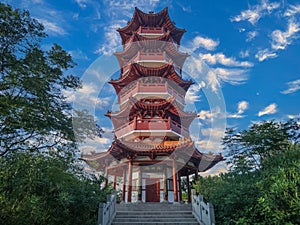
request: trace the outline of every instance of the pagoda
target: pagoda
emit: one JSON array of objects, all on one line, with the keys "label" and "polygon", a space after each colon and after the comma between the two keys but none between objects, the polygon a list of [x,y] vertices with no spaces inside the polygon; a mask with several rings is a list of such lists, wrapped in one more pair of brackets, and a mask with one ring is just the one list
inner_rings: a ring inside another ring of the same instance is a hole
[{"label": "pagoda", "polygon": [[111,119],[114,127],[114,140],[108,151],[83,155],[84,160],[97,171],[105,171],[107,177],[113,178],[113,185],[116,189],[117,177],[121,180],[122,194],[122,201],[127,203],[134,202],[169,202],[174,203],[182,201],[181,178],[186,176],[188,187],[188,200],[191,201],[191,193],[189,185],[189,176],[193,174],[197,180],[198,173],[208,170],[223,159],[221,155],[204,154],[198,151],[190,137],[189,127],[193,120],[197,117],[196,113],[184,111],[186,93],[194,81],[182,79],[182,68],[188,54],[179,51],[180,42],[185,30],[176,27],[170,19],[167,8],[157,13],[152,12],[144,13],[136,7],[132,20],[123,28],[117,29],[122,39],[123,51],[115,53],[120,65],[120,75],[118,79],[109,82],[114,88],[118,96],[119,111],[114,112],[108,111],[106,115]]}]

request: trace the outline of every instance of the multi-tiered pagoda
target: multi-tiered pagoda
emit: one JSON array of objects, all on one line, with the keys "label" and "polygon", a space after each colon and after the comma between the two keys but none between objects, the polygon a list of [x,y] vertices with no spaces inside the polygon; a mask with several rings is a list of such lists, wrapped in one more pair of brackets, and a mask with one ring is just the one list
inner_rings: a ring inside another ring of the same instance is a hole
[{"label": "multi-tiered pagoda", "polygon": [[[170,19],[167,8],[156,14],[152,12],[145,13],[136,8],[132,19],[126,27],[117,29],[122,39],[123,51],[115,53],[120,65],[120,78],[110,81],[117,93],[120,110],[116,112],[109,111],[106,115],[112,120],[114,127],[114,140],[107,152],[95,153],[84,156],[85,161],[96,170],[103,171],[110,177],[114,177],[114,187],[116,187],[117,176],[122,182],[122,198],[124,202],[178,202],[182,201],[181,179],[184,175],[189,182],[189,176],[193,174],[197,177],[199,172],[206,171],[222,160],[222,155],[201,154],[195,147],[190,137],[189,126],[197,115],[193,113],[184,111],[185,95],[193,81],[182,79],[182,67],[188,55],[179,51],[180,42],[185,30],[177,28]],[[188,184],[188,194],[190,202],[190,188]]]}]

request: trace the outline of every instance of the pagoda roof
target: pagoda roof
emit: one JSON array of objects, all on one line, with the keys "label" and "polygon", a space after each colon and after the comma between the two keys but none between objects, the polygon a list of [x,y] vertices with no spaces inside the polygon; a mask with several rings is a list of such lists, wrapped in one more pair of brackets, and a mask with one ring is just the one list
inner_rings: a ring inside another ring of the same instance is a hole
[{"label": "pagoda roof", "polygon": [[174,41],[179,45],[182,37],[186,30],[184,29],[177,28],[171,20],[168,13],[168,9],[167,7],[165,8],[161,11],[157,13],[150,13],[148,14],[143,12],[135,6],[135,10],[132,18],[128,25],[122,28],[117,29],[117,30],[120,34],[122,41],[123,45],[127,43],[130,38],[132,34],[132,32],[137,31],[140,26],[145,27],[162,27],[168,31],[170,31],[170,33]]},{"label": "pagoda roof", "polygon": [[137,63],[134,63],[129,66],[129,71],[118,79],[109,81],[110,84],[112,84],[118,95],[121,90],[121,89],[139,78],[150,76],[157,76],[161,77],[166,78],[175,82],[176,83],[186,91],[187,91],[190,86],[194,83],[191,79],[187,81],[182,79],[182,77],[177,74],[175,70],[173,65],[169,64],[166,64],[160,67],[155,68],[153,67],[146,67],[141,65]]},{"label": "pagoda roof", "polygon": [[114,118],[123,117],[130,114],[127,113],[131,113],[135,111],[139,111],[141,109],[148,111],[163,110],[171,112],[174,115],[181,117],[186,117],[191,118],[193,119],[197,117],[197,114],[193,112],[185,112],[178,104],[175,98],[171,97],[167,99],[156,99],[154,100],[159,102],[157,103],[151,103],[153,102],[146,103],[144,99],[142,100],[137,100],[133,97],[130,97],[128,102],[125,104],[127,104],[123,109],[122,111],[116,112],[114,113],[110,111],[106,114],[109,117],[116,117]]},{"label": "pagoda roof", "polygon": [[172,156],[176,159],[182,158],[187,162],[191,162],[198,168],[201,173],[209,169],[219,162],[224,160],[221,154],[217,155],[207,154],[199,152],[191,140],[176,142],[172,145],[173,144],[164,145],[164,143],[157,143],[137,142],[133,142],[123,141],[116,139],[109,148],[107,152],[103,152],[99,153],[93,152],[88,155],[82,155],[82,159],[89,165],[100,171],[109,166],[113,162],[120,163],[120,160],[126,158],[132,160],[139,156],[150,156],[149,161],[157,156]]},{"label": "pagoda roof", "polygon": [[168,60],[167,63],[170,64],[174,62],[179,68],[182,68],[185,61],[189,55],[189,54],[178,51],[172,43],[166,44],[166,42],[160,42],[153,40],[146,42],[139,42],[139,45],[144,45],[144,47],[140,48],[139,47],[127,48],[122,52],[116,52],[115,55],[117,58],[121,69],[122,68],[123,68],[130,64],[135,62],[134,58],[139,56],[137,55],[142,53],[145,54],[149,53],[146,51],[148,50],[146,46],[149,44],[149,45],[154,44],[153,45],[152,47],[156,45],[156,46],[161,45],[162,49],[161,49],[156,53],[160,53],[165,52],[166,56],[167,55],[166,59]]},{"label": "pagoda roof", "polygon": [[[115,55],[116,56],[120,66],[120,68],[122,68],[132,62],[135,56],[137,56],[139,52],[143,53],[147,53],[150,49],[151,52],[166,52],[167,56],[179,67],[182,68],[184,63],[186,59],[189,55],[188,53],[180,52],[174,45],[171,41],[169,37],[166,35],[161,39],[153,40],[153,39],[145,41],[146,39],[142,37],[143,38],[139,39],[144,41],[135,41],[130,43],[128,47],[127,47],[121,52],[116,52]],[[138,34],[134,34],[135,37],[139,36]]]},{"label": "pagoda roof", "polygon": [[155,101],[159,101],[159,103],[146,103],[145,101],[141,100],[136,100],[135,98],[131,97],[130,97],[128,102],[127,102],[125,108],[124,106],[122,111],[112,113],[114,112],[109,111],[105,114],[112,120],[115,128],[120,126],[132,119],[128,117],[137,113],[135,112],[141,112],[141,108],[144,111],[156,111],[161,110],[170,112],[170,113],[179,117],[182,125],[186,127],[189,127],[192,122],[197,116],[197,114],[193,112],[185,112],[178,104],[175,98],[173,97],[166,99],[155,100]]},{"label": "pagoda roof", "polygon": [[[133,43],[137,42],[138,46],[145,47],[145,46],[152,49],[157,48],[161,48],[161,45],[163,45],[156,41],[161,41],[159,42],[164,43],[168,42],[173,43],[173,41],[170,35],[170,32],[168,31],[161,36],[155,38],[151,38],[143,36],[134,31],[133,33],[132,31],[132,35],[128,41],[124,50],[130,49],[129,48],[129,46]],[[120,54],[118,52],[114,54]],[[152,42],[151,46],[149,43],[151,43]],[[145,45],[146,43],[148,45]],[[144,45],[142,45],[143,43]],[[154,45],[155,44],[157,45]]]},{"label": "pagoda roof", "polygon": [[114,53],[117,58],[120,66],[122,68],[130,63],[136,55],[140,52],[148,52],[150,49],[150,52],[166,52],[169,57],[182,69],[184,63],[186,59],[189,55],[188,53],[180,52],[175,46],[170,36],[170,32],[166,32],[163,36],[155,38],[147,38],[142,36],[135,32],[133,32],[132,36],[123,51]]}]

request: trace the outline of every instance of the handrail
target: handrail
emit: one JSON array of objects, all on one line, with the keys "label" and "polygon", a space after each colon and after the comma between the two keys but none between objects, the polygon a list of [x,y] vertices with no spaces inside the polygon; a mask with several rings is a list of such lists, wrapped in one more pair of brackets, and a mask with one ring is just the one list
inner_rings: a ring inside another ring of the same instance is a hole
[{"label": "handrail", "polygon": [[215,225],[215,220],[214,209],[212,204],[208,202],[206,203],[204,200],[202,195],[197,195],[195,194],[195,190],[192,190],[192,211],[194,215],[200,224],[209,225]]},{"label": "handrail", "polygon": [[125,134],[132,131],[137,130],[150,130],[148,131],[155,130],[170,130],[182,135],[182,136],[187,137],[189,136],[189,129],[176,122],[171,119],[153,118],[142,118],[144,119],[140,119],[129,121],[131,122],[126,123],[119,127],[115,128],[115,133],[117,137],[120,137]]},{"label": "handrail", "polygon": [[112,195],[108,195],[107,198],[107,202],[105,203],[99,203],[98,218],[98,225],[110,225],[112,222],[116,214],[116,193],[115,191]]},{"label": "handrail", "polygon": [[[162,92],[176,97],[177,100],[182,104],[184,104],[184,96],[179,92],[180,90],[181,89],[177,90],[174,88],[167,82],[163,80],[163,82],[161,83],[148,83],[144,82],[140,79],[137,83],[129,84],[127,88],[123,90],[119,93],[119,98],[121,103],[127,99],[135,94],[137,94],[143,92],[147,93],[148,92]],[[156,89],[153,88],[158,88]]]}]

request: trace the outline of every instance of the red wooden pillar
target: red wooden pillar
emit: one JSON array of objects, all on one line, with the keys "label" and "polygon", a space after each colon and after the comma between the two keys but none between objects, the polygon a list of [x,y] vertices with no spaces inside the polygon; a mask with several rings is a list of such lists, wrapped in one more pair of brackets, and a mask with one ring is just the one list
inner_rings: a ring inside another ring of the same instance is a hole
[{"label": "red wooden pillar", "polygon": [[126,168],[127,167],[123,168],[123,184],[122,197],[122,201],[125,202],[126,188]]},{"label": "red wooden pillar", "polygon": [[105,187],[109,186],[108,185],[108,170],[106,167],[105,172]]},{"label": "red wooden pillar", "polygon": [[133,127],[134,130],[137,129],[137,117],[135,115],[134,120],[133,126],[134,128]]},{"label": "red wooden pillar", "polygon": [[199,173],[198,168],[195,173],[195,181],[198,181],[199,176],[198,173],[198,171]]},{"label": "red wooden pillar", "polygon": [[178,186],[179,190],[179,202],[183,201],[182,200],[182,194],[181,179],[181,175],[178,171],[178,184],[179,188]]},{"label": "red wooden pillar", "polygon": [[187,181],[187,185],[188,195],[188,203],[191,203],[191,190],[190,186],[189,175],[186,176]]},{"label": "red wooden pillar", "polygon": [[113,184],[113,188],[116,189],[116,185],[117,181],[115,180],[117,180],[117,176],[115,174]]},{"label": "red wooden pillar", "polygon": [[127,202],[131,202],[132,194],[132,161],[129,161],[128,164],[128,198]]},{"label": "red wooden pillar", "polygon": [[168,201],[168,180],[167,177],[168,179],[167,174],[167,167],[165,167],[164,170],[164,201]]},{"label": "red wooden pillar", "polygon": [[141,167],[139,167],[138,176],[138,201],[141,202],[142,200],[142,172]]},{"label": "red wooden pillar", "polygon": [[177,202],[178,202],[178,189],[177,182],[178,184],[177,180],[176,165],[175,158],[173,161],[173,181],[174,197],[174,203]]}]

